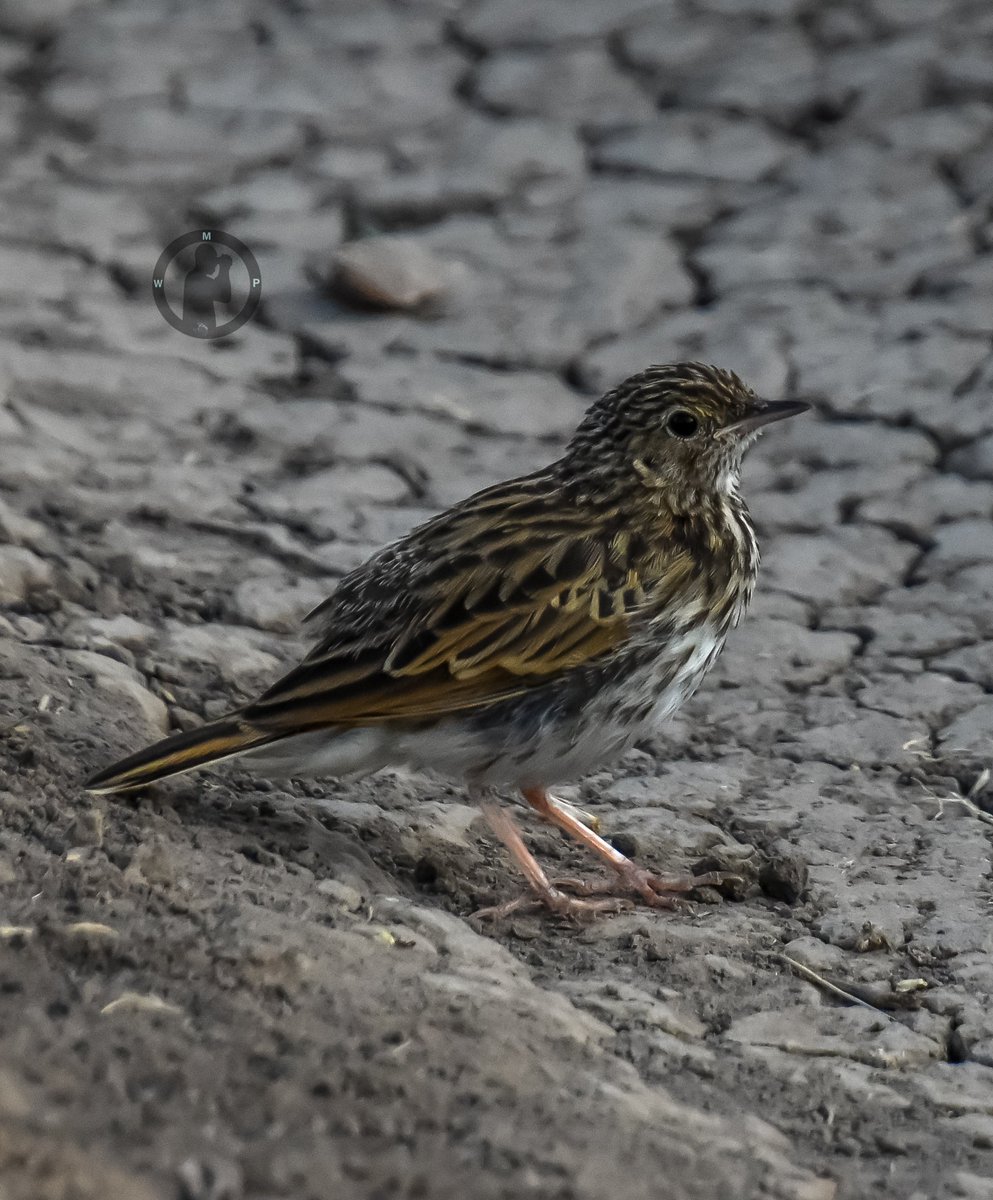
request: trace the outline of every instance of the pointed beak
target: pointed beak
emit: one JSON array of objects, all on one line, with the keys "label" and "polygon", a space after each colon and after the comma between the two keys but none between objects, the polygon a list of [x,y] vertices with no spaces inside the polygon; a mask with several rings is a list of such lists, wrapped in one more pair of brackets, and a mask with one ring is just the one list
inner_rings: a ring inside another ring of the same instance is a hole
[{"label": "pointed beak", "polygon": [[808,412],[811,407],[808,403],[797,400],[785,401],[759,401],[753,407],[751,412],[743,418],[725,427],[720,431],[722,435],[733,434],[740,436],[751,433],[770,423]]}]

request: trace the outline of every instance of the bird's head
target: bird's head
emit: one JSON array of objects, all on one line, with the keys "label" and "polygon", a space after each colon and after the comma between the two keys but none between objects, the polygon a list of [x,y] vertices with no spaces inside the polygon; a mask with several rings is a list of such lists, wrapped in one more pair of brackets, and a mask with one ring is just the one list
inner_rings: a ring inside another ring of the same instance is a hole
[{"label": "bird's head", "polygon": [[675,500],[684,495],[691,504],[695,496],[726,492],[736,485],[744,451],[766,424],[807,411],[810,406],[801,401],[764,402],[732,372],[696,362],[652,366],[627,379],[592,405],[570,442],[563,464],[572,477],[601,478],[605,484],[640,484]]}]

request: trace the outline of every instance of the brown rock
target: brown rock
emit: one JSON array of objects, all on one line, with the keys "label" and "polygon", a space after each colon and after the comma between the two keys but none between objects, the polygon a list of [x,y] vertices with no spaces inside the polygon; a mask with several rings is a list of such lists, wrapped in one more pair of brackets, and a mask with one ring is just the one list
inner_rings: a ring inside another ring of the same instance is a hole
[{"label": "brown rock", "polygon": [[415,309],[445,292],[447,282],[445,267],[436,256],[414,239],[402,237],[383,236],[347,243],[339,247],[333,258],[332,287],[348,299],[387,309]]}]

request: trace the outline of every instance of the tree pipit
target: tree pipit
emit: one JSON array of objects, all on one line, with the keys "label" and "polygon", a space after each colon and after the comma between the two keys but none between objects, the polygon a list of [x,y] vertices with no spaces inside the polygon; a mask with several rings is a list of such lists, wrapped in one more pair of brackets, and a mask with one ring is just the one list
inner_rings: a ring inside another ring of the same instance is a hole
[{"label": "tree pipit", "polygon": [[[93,792],[122,791],[239,755],[257,772],[271,776],[350,776],[399,765],[442,772],[476,789],[513,787],[537,813],[604,859],[615,872],[615,887],[653,906],[672,907],[676,896],[718,877],[658,877],[633,863],[596,833],[577,810],[548,796],[551,784],[576,779],[620,755],[682,705],[711,667],[752,595],[759,558],[753,527],[738,488],[742,455],[764,425],[808,410],[802,401],[763,402],[731,372],[692,362],[647,368],[594,402],[561,457],[545,469],[480,491],[391,544],[342,579],[334,594],[309,615],[318,642],[299,664],[253,702],[199,729],[174,735],[94,775],[86,786]],[[508,812],[486,807],[489,823],[524,870],[536,900],[559,913],[585,914],[618,907],[616,899],[568,895],[549,881],[526,847]]]}]

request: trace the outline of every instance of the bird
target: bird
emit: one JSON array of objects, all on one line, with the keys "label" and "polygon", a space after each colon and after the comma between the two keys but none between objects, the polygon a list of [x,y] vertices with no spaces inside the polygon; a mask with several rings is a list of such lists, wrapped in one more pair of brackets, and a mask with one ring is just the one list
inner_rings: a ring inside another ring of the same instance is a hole
[{"label": "bird", "polygon": [[[597,832],[596,821],[550,791],[601,768],[650,735],[696,691],[752,597],[760,559],[755,531],[739,488],[743,455],[767,424],[809,411],[804,400],[763,400],[733,372],[697,361],[650,366],[624,380],[591,404],[559,458],[540,470],[482,489],[386,546],[340,580],[335,591],[304,619],[316,641],[302,660],[251,702],[197,729],[176,733],[94,774],[84,785],[93,794],[122,792],[235,757],[264,777],[357,777],[390,767],[432,771],[461,782],[520,868],[530,886],[526,896],[485,912],[498,916],[526,903],[568,916],[584,916],[639,901],[655,907],[679,907],[682,895],[723,875],[656,875],[629,859]],[[536,813],[599,856],[613,869],[604,885],[551,880],[529,850],[509,809],[484,798],[511,788]]]}]

